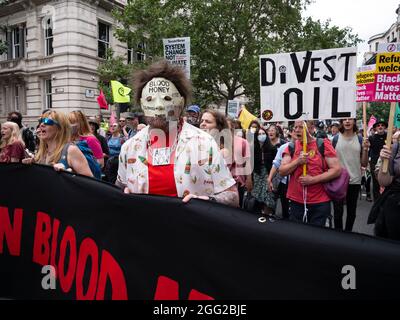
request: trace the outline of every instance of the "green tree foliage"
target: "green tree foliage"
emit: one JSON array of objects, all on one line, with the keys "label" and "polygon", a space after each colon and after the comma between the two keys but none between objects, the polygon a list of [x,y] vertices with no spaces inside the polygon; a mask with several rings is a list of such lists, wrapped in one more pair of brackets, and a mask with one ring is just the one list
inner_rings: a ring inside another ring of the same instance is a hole
[{"label": "green tree foliage", "polygon": [[8,48],[7,43],[2,41],[1,39],[0,41],[0,55],[1,55],[7,52]]},{"label": "green tree foliage", "polygon": [[162,38],[189,36],[191,40],[192,65],[191,70],[195,102],[203,105],[211,102],[218,103],[245,95],[252,101],[250,108],[255,112],[259,103],[259,54],[321,49],[326,48],[353,46],[359,41],[358,37],[352,34],[349,28],[341,29],[330,25],[329,21],[324,23],[302,18],[302,14],[309,0],[242,0],[192,0],[188,1],[168,0],[130,0],[125,10],[118,10],[113,13],[121,26],[116,32],[117,37],[133,46],[144,41],[147,45],[145,53],[153,59],[163,57]]},{"label": "green tree foliage", "polygon": [[[7,42],[0,39],[0,56],[8,51],[8,44]],[[0,25],[0,33],[6,33],[7,31],[7,26],[5,25]],[[4,3],[4,5],[6,4],[5,2],[2,4],[1,0],[0,1],[0,8]]]},{"label": "green tree foliage", "polygon": [[357,43],[361,42],[357,35],[352,34],[351,28],[347,28],[341,29],[336,26],[331,26],[330,21],[321,22],[320,20],[314,21],[310,18],[307,18],[304,23],[299,37],[294,43],[293,51],[306,50],[315,50],[331,48],[339,48],[357,45]]},{"label": "green tree foliage", "polygon": [[[372,115],[376,117],[378,120],[383,119],[388,122],[390,110],[390,103],[376,102],[372,102],[367,105],[367,123]],[[363,119],[363,112],[362,107],[357,110],[357,118],[359,119]]]}]

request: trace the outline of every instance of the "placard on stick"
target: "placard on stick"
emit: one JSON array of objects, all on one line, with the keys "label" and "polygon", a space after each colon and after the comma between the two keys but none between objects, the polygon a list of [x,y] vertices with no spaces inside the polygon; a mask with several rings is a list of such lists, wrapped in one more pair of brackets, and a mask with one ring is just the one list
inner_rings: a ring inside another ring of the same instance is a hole
[{"label": "placard on stick", "polygon": [[261,115],[264,121],[285,121],[319,119],[335,119],[356,117],[356,64],[357,52],[356,48],[338,48],[333,49],[292,53],[261,55],[259,60],[260,76]]}]

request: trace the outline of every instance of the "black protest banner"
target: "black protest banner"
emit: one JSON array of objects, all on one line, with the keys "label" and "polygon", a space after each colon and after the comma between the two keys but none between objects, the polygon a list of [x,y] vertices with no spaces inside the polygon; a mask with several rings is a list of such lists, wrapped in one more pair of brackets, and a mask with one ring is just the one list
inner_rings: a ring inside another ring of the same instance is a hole
[{"label": "black protest banner", "polygon": [[[92,179],[67,173],[58,173],[48,166],[0,165],[0,297],[15,299],[168,299],[318,299],[397,298],[400,285],[400,244],[363,235],[342,232],[283,221],[259,223],[258,216],[207,201],[196,200],[184,205],[180,199],[145,195],[125,195],[115,187]],[[47,269],[47,265],[55,266],[56,282],[55,290],[46,285]]]}]

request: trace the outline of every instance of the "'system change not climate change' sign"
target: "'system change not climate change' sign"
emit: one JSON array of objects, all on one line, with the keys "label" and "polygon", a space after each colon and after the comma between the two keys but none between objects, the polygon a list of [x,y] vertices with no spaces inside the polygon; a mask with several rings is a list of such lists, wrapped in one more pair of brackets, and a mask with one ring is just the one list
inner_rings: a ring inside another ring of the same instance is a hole
[{"label": "'system change not climate change' sign", "polygon": [[261,113],[264,121],[274,121],[320,119],[329,119],[355,117],[356,111],[356,72],[357,52],[356,48],[340,48],[336,49],[266,55],[260,56],[260,77]]},{"label": "'system change not climate change' sign", "polygon": [[182,37],[184,38],[179,38],[163,39],[164,54],[164,58],[172,64],[182,67],[185,71],[187,77],[190,79],[190,55],[191,57],[190,48],[190,37]]}]

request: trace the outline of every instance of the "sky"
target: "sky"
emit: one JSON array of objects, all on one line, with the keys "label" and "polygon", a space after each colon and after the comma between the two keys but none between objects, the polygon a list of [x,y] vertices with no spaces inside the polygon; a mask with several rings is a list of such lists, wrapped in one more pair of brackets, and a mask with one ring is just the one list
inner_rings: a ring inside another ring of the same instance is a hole
[{"label": "sky", "polygon": [[309,5],[305,12],[305,16],[310,16],[315,19],[319,19],[323,21],[330,19],[332,24],[342,28],[350,26],[353,30],[364,42],[358,45],[358,63],[360,66],[364,51],[369,51],[368,40],[371,36],[387,31],[394,22],[396,22],[397,16],[395,12],[400,3],[400,0],[317,0],[313,0],[313,4]]}]

